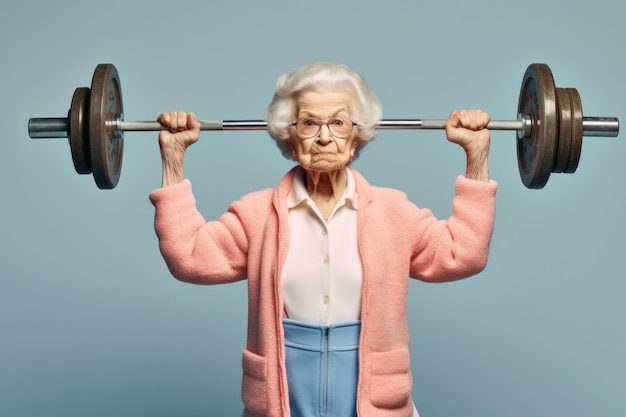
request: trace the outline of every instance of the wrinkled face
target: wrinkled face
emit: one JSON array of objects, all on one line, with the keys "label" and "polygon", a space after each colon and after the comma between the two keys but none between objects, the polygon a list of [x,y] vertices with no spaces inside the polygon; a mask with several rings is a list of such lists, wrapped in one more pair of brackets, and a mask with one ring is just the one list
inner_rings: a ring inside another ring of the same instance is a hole
[{"label": "wrinkled face", "polygon": [[326,123],[328,119],[335,117],[351,118],[352,99],[350,94],[343,92],[310,92],[302,93],[298,100],[296,119],[307,117],[314,117],[322,120],[322,125],[318,134],[310,138],[302,138],[297,132],[296,128],[292,126],[292,133],[290,141],[293,156],[305,170],[326,173],[340,170],[346,167],[354,155],[355,148],[357,144],[356,131],[358,127],[354,127],[350,135],[346,138],[339,138],[332,136]]}]

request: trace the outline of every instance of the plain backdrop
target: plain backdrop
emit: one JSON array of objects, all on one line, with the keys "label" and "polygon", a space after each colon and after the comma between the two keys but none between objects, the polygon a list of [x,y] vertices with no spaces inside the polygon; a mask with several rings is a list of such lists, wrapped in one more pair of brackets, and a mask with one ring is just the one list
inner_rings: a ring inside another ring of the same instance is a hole
[{"label": "plain backdrop", "polygon": [[[200,119],[262,119],[278,76],[305,63],[319,60],[346,63],[365,76],[383,103],[386,118],[446,118],[454,108],[481,108],[497,119],[515,119],[521,81],[526,67],[535,61],[549,64],[558,87],[576,87],[582,98],[585,116],[626,117],[624,3],[616,0],[436,1],[130,1],[27,0],[0,5],[0,114],[3,132],[0,165],[0,417],[107,416],[151,417],[240,416],[241,352],[246,343],[246,283],[204,288],[173,280],[158,251],[148,193],[160,185],[160,157],[155,133],[127,133],[121,179],[115,190],[99,191],[91,177],[75,174],[66,140],[30,140],[26,128],[29,117],[65,117],[75,88],[89,85],[96,64],[114,63],[120,74],[126,120],[153,120],[162,110],[194,110]],[[553,175],[544,190],[527,190],[519,180],[514,132],[492,132],[490,174],[499,184],[496,225],[488,267],[480,275],[459,282],[439,285],[412,282],[409,307],[414,398],[422,417],[626,416],[626,363],[624,238],[626,232],[623,160],[626,154],[624,138],[586,138],[577,173]],[[447,142],[442,131],[384,131],[354,164],[371,184],[402,189],[418,205],[432,209],[442,219],[449,215],[455,177],[464,173],[464,152]],[[215,218],[246,192],[273,186],[293,164],[282,158],[266,132],[206,132],[188,154],[185,173],[194,185],[200,209],[208,220]]]}]

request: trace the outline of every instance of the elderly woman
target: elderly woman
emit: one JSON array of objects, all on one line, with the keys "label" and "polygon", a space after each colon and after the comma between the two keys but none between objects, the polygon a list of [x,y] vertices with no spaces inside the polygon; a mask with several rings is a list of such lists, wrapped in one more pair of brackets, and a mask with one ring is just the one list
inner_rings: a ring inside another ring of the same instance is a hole
[{"label": "elderly woman", "polygon": [[157,120],[170,128],[159,135],[163,167],[163,185],[149,196],[156,209],[155,226],[162,254],[171,272],[177,279],[198,284],[215,284],[247,279],[249,305],[247,343],[242,359],[244,416],[417,417],[412,398],[408,327],[406,314],[409,277],[429,282],[453,281],[476,274],[485,267],[494,223],[496,183],[488,178],[489,131],[485,129],[490,117],[482,111],[453,111],[446,125],[447,139],[462,146],[467,156],[466,176],[458,176],[452,214],[448,220],[437,220],[429,210],[417,207],[400,191],[372,186],[349,164],[373,137],[382,108],[363,78],[346,66],[326,63],[309,64],[279,78],[274,98],[267,111],[268,130],[285,156],[298,162],[273,188],[252,193],[233,203],[217,221],[206,221],[197,210],[190,181],[183,177],[183,161],[186,148],[198,140],[200,126],[193,113],[162,113]]}]

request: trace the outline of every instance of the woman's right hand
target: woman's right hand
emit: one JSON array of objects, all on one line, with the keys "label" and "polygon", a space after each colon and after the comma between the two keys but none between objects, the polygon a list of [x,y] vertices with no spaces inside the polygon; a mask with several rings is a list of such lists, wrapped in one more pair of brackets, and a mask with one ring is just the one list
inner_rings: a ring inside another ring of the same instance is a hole
[{"label": "woman's right hand", "polygon": [[181,111],[179,112],[162,113],[158,116],[157,121],[169,129],[160,131],[159,136],[159,143],[161,154],[163,170],[162,185],[164,187],[182,182],[184,179],[183,168],[185,151],[190,146],[199,140],[200,124],[193,113],[186,113]]}]

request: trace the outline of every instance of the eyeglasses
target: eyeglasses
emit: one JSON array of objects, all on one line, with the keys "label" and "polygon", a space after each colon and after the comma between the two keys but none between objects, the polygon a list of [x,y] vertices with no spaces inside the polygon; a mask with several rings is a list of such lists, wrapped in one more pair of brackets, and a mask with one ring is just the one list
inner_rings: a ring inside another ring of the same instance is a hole
[{"label": "eyeglasses", "polygon": [[354,126],[358,124],[347,118],[341,117],[334,117],[329,119],[325,122],[317,118],[311,117],[304,117],[291,124],[290,126],[295,126],[297,132],[303,139],[307,139],[316,136],[320,131],[323,124],[327,126],[331,135],[337,138],[348,138],[352,132]]}]

